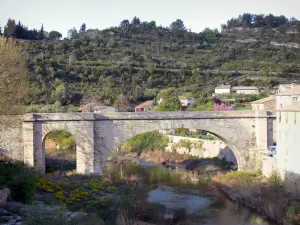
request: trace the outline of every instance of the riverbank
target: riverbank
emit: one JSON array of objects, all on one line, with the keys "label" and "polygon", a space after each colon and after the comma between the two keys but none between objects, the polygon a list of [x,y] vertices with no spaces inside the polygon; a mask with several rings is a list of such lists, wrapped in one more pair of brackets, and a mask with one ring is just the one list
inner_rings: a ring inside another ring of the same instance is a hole
[{"label": "riverbank", "polygon": [[147,161],[152,161],[173,169],[178,168],[185,170],[191,171],[192,174],[187,178],[194,182],[198,182],[204,178],[211,180],[213,185],[235,203],[241,204],[257,212],[265,218],[280,224],[289,225],[300,225],[300,197],[287,192],[279,175],[275,173],[269,178],[264,177],[259,173],[251,173],[239,171],[231,171],[232,168],[222,161],[215,159],[197,159],[184,155],[180,155],[162,151],[155,150],[153,151],[144,151],[138,156],[137,154],[135,160],[141,159]]},{"label": "riverbank", "polygon": [[173,169],[180,168],[185,170],[192,171],[197,174],[206,173],[212,174],[210,175],[215,174],[220,171],[224,171],[235,170],[236,166],[232,163],[221,160],[216,157],[214,158],[200,158],[191,156],[187,154],[181,154],[159,150],[147,150],[149,151],[144,151],[139,154],[135,152],[121,152],[123,151],[116,152],[110,157],[109,157],[108,161],[118,163],[133,163],[137,164],[141,160],[149,162],[153,162]]},{"label": "riverbank", "polygon": [[131,182],[124,179],[113,179],[113,177],[91,175],[89,176],[76,174],[72,172],[56,172],[49,174],[42,175],[38,174],[20,162],[8,162],[1,158],[0,159],[0,224],[11,225],[51,225],[55,224],[64,225],[124,225],[128,224],[145,225],[152,225],[145,222],[139,221],[136,216],[140,211],[134,204],[134,193],[137,187],[136,182]]},{"label": "riverbank", "polygon": [[299,196],[296,196],[291,193],[287,192],[280,177],[277,173],[273,173],[271,177],[267,178],[258,173],[250,173],[239,171],[236,172],[220,173],[212,177],[213,182],[219,190],[226,194],[231,200],[237,203],[242,204],[256,211],[264,217],[280,224],[289,225],[300,225],[300,211]]}]

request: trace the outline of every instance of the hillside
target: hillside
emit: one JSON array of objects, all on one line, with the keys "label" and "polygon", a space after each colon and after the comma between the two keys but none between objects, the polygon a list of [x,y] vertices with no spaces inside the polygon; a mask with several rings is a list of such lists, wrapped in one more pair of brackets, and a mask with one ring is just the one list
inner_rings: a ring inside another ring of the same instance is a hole
[{"label": "hillside", "polygon": [[230,19],[226,25],[222,25],[222,33],[215,30],[206,29],[200,34],[187,31],[181,20],[174,21],[170,28],[156,26],[155,22],[141,22],[137,17],[131,22],[125,20],[121,22],[120,26],[103,30],[91,29],[78,32],[74,29],[70,31],[71,38],[62,40],[26,40],[22,41],[28,53],[29,68],[32,73],[32,84],[31,93],[25,104],[54,104],[57,108],[71,104],[77,106],[84,99],[92,97],[101,101],[108,105],[120,106],[120,95],[124,97],[131,102],[141,101],[157,97],[162,89],[170,88],[175,93],[187,93],[196,98],[209,96],[216,85],[227,82],[233,85],[255,85],[266,90],[279,83],[298,82],[300,75],[300,67],[298,63],[300,59],[300,22],[294,19],[284,21],[280,24],[270,25],[266,23],[259,25],[252,23],[248,25],[243,22],[243,17],[239,16],[241,22],[233,24]]}]

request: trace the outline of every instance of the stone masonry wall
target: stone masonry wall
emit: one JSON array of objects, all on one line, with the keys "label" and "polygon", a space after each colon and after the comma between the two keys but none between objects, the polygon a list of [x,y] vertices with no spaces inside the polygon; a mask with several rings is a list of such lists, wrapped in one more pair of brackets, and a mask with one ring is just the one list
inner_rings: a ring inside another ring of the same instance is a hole
[{"label": "stone masonry wall", "polygon": [[22,117],[20,116],[1,116],[0,119],[0,157],[1,155],[14,160],[23,160],[23,153],[22,132]]},{"label": "stone masonry wall", "polygon": [[212,158],[217,157],[221,159],[223,159],[228,162],[232,162],[236,163],[236,159],[234,154],[230,148],[224,141],[220,140],[208,140],[193,138],[174,136],[169,135],[169,144],[167,148],[166,146],[166,150],[172,152],[172,147],[174,146],[175,147],[181,140],[185,140],[193,142],[197,142],[198,141],[202,142],[202,147],[200,148],[193,148],[189,149],[182,147],[177,147],[176,149],[177,153],[182,154],[190,154],[188,155],[204,158]]}]

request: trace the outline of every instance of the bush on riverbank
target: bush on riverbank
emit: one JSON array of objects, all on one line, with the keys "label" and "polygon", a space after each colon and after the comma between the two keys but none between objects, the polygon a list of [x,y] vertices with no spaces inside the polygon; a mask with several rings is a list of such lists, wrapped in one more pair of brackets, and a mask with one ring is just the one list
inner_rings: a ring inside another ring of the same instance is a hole
[{"label": "bush on riverbank", "polygon": [[16,201],[19,201],[25,203],[29,203],[32,201],[35,194],[36,181],[36,177],[32,169],[29,168],[23,164],[19,162],[9,163],[11,162],[6,162],[2,159],[0,159],[0,189],[7,187],[11,190],[11,198]]},{"label": "bush on riverbank", "polygon": [[299,209],[296,197],[287,192],[283,186],[283,182],[278,174],[274,172],[270,178],[265,178],[259,173],[251,173],[240,171],[232,172],[224,174],[220,173],[213,177],[213,180],[219,189],[229,196],[232,200],[246,205],[251,208],[256,210],[268,218],[283,224],[287,224],[300,225],[300,209]]},{"label": "bush on riverbank", "polygon": [[157,149],[155,150],[163,150],[167,146],[169,141],[167,137],[157,131],[151,131],[153,132],[148,132],[141,134],[137,135],[134,137],[128,140],[122,144],[121,148],[126,151],[138,152],[139,154],[144,151]]}]

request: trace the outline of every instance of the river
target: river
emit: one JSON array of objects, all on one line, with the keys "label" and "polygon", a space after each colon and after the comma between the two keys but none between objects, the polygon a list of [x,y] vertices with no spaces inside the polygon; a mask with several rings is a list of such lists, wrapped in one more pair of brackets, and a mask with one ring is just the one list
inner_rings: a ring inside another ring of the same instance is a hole
[{"label": "river", "polygon": [[265,220],[256,213],[245,207],[230,201],[221,193],[213,187],[208,178],[200,182],[193,182],[189,180],[190,172],[179,169],[174,170],[152,163],[140,161],[140,164],[125,164],[121,165],[114,163],[106,163],[105,175],[120,177],[136,181],[138,187],[134,192],[136,202],[140,205],[142,214],[138,216],[147,221],[155,222],[155,224],[171,224],[170,222],[183,225],[183,224],[219,225],[274,225],[274,223]]}]

